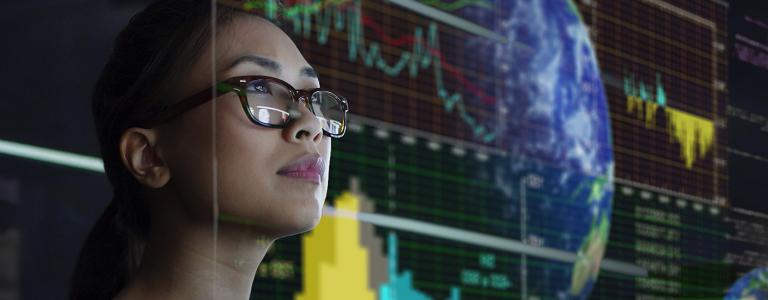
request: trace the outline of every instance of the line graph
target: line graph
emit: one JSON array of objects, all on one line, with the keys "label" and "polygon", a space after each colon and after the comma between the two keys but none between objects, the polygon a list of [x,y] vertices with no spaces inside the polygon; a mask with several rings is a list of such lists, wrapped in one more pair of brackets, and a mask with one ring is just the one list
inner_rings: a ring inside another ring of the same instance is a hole
[{"label": "line graph", "polygon": [[448,11],[452,11],[461,9],[466,7],[470,7],[491,8],[493,5],[489,1],[483,0],[455,0],[451,2],[439,0],[421,0],[420,2],[426,5],[432,6],[442,10]]},{"label": "line graph", "polygon": [[[656,0],[643,0],[621,4],[617,2],[601,1],[594,6],[579,4],[589,26],[594,32],[595,43],[611,111],[617,177],[660,187],[708,199],[724,205],[727,201],[727,155],[724,151],[727,140],[727,124],[723,122],[728,90],[724,83],[727,60],[724,44],[727,12],[715,2],[685,3]],[[653,22],[640,22],[649,18],[659,19]]]},{"label": "line graph", "polygon": [[[484,103],[491,105],[497,102],[495,98],[483,92],[481,88],[473,84],[454,66],[446,62],[440,49],[438,25],[431,21],[426,29],[418,26],[413,28],[413,33],[396,38],[387,36],[382,30],[382,26],[369,17],[362,14],[361,1],[339,0],[336,1],[304,3],[286,7],[282,14],[292,25],[294,33],[300,34],[305,38],[310,38],[314,29],[316,33],[315,39],[318,44],[324,45],[328,43],[331,31],[346,33],[348,60],[352,62],[361,62],[367,68],[376,69],[391,77],[396,77],[405,72],[413,79],[422,72],[431,72],[434,77],[435,94],[442,102],[444,111],[450,113],[455,110],[461,120],[470,128],[473,135],[484,142],[493,142],[499,133],[483,125],[477,118],[468,112],[463,93],[448,90],[444,77],[445,73],[457,80],[465,89]],[[410,46],[410,50],[403,50],[395,60],[389,63],[382,54],[381,43],[367,40],[365,29],[371,28],[384,44],[395,47]],[[280,13],[275,0],[267,1],[250,1],[243,4],[243,9],[252,10],[263,9],[266,16],[274,18]]]},{"label": "line graph", "polygon": [[723,82],[728,79],[727,35],[729,9],[713,1],[671,1],[665,0],[599,1],[575,1],[580,8],[591,31],[601,64],[601,73],[609,100],[616,164],[616,190],[610,240],[607,252],[611,258],[624,257],[648,269],[648,277],[625,280],[605,273],[592,295],[600,299],[649,298],[709,298],[722,297],[724,270],[711,267],[719,264],[720,252],[725,243],[722,213],[728,205],[729,188],[727,168],[727,130],[724,118],[728,88]]},{"label": "line graph", "polygon": [[434,19],[446,24],[473,34],[496,40],[500,42],[507,42],[505,38],[488,29],[469,21],[424,4],[418,2],[413,0],[387,0],[391,3],[420,14],[431,19]]},{"label": "line graph", "polygon": [[680,146],[681,157],[684,161],[686,168],[692,168],[696,160],[705,157],[714,143],[714,124],[711,120],[667,106],[667,99],[665,90],[661,82],[661,76],[658,72],[656,76],[655,91],[647,86],[642,80],[636,81],[633,74],[624,77],[624,92],[627,102],[627,112],[637,114],[637,118],[643,120],[646,128],[655,128],[656,114],[659,108],[665,111],[667,123],[667,133],[672,141],[677,142]]},{"label": "line graph", "polygon": [[[411,219],[374,213],[358,212],[356,208],[351,210],[345,207],[324,207],[323,215],[339,218],[353,219],[389,228],[418,233],[493,248],[515,253],[520,253],[559,261],[572,262],[577,259],[576,254],[556,249],[534,246],[518,241],[465,230]],[[634,265],[619,261],[607,260],[601,265],[604,270],[629,275],[643,275],[647,271]],[[46,162],[102,173],[103,169],[97,170],[88,166],[82,166],[56,160],[37,159]],[[100,163],[100,158],[47,149],[46,151],[55,152],[61,156],[65,155]],[[239,222],[247,224],[251,221],[225,214],[220,219],[231,222]],[[15,156],[21,156],[8,153],[4,153]]]},{"label": "line graph", "polygon": [[[324,215],[342,218],[354,219],[384,227],[423,234],[436,237],[469,243],[510,252],[517,253],[570,263],[577,260],[577,254],[552,248],[533,246],[520,241],[483,234],[420,221],[373,213],[358,212],[326,206],[323,210]],[[646,270],[635,265],[613,260],[606,260],[600,267],[606,271],[635,276],[644,276]]]}]

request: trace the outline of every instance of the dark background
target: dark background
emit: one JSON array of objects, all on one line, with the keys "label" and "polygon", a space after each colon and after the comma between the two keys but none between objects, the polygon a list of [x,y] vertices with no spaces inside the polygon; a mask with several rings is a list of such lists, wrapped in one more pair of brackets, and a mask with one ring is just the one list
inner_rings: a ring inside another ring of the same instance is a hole
[{"label": "dark background", "polygon": [[[147,1],[92,1],[47,0],[43,1],[4,1],[0,6],[0,36],[4,37],[0,51],[0,140],[10,141],[98,157],[98,145],[92,123],[89,97],[96,79],[108,56],[116,34]],[[2,155],[0,155],[0,299],[66,299],[70,277],[82,243],[88,231],[111,197],[111,188],[104,174]]]},{"label": "dark background", "polygon": [[[754,24],[745,21],[744,16],[748,15],[763,22],[768,24],[768,1],[735,1],[731,3],[729,17],[729,54],[729,76],[730,107],[748,111],[764,117],[768,115],[768,70],[742,61],[737,58],[734,49],[736,33],[747,37],[764,45],[768,45],[768,29],[758,27]],[[765,197],[768,193],[768,180],[765,174],[768,169],[768,162],[760,159],[751,158],[739,153],[747,153],[764,158],[768,158],[768,127],[763,127],[753,122],[749,122],[740,118],[730,117],[728,123],[729,144],[731,151],[729,157],[730,197],[734,206],[768,213],[768,202]],[[768,56],[763,59],[768,61]]]}]

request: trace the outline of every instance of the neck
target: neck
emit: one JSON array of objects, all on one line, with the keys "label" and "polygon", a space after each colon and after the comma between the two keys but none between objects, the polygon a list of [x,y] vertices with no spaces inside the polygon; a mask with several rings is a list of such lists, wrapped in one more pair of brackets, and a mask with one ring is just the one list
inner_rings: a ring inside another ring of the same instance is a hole
[{"label": "neck", "polygon": [[274,239],[265,237],[248,226],[229,223],[219,223],[218,228],[214,228],[212,221],[201,225],[197,222],[189,222],[182,217],[173,218],[166,215],[161,219],[153,219],[152,227],[139,270],[128,286],[118,295],[118,299],[249,299],[253,280],[259,265]]}]

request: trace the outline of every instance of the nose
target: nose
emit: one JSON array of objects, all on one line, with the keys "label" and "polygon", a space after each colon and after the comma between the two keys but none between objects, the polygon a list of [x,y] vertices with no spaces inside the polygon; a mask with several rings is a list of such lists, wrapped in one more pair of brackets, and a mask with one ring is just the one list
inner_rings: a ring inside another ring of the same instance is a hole
[{"label": "nose", "polygon": [[312,143],[319,144],[322,140],[324,135],[323,134],[321,121],[316,117],[314,113],[309,110],[307,99],[303,97],[291,110],[296,110],[291,112],[292,119],[283,130],[284,138],[288,141],[294,143],[305,143],[308,141]]}]

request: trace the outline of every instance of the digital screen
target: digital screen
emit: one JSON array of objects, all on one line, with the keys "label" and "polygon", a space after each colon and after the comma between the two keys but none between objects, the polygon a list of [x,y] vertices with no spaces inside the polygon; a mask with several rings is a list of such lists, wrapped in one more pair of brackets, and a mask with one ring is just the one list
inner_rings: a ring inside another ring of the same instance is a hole
[{"label": "digital screen", "polygon": [[[768,208],[762,174],[768,169],[768,34],[768,7],[752,1],[611,0],[399,0],[377,1],[346,0],[218,1],[280,24],[318,74],[321,86],[338,92],[350,102],[346,136],[333,140],[328,191],[320,223],[309,232],[279,239],[270,248],[255,273],[250,299],[764,299],[768,284]],[[40,3],[8,8],[1,23],[13,43],[0,52],[16,76],[3,75],[2,92],[11,99],[0,102],[0,197],[0,299],[66,299],[72,274],[83,239],[111,198],[111,188],[98,164],[99,154],[87,100],[118,30],[149,2],[135,1],[84,7]],[[53,88],[35,95],[20,87],[36,78],[49,65]],[[82,79],[66,75],[77,65],[86,70]],[[43,21],[22,31],[31,15]],[[61,41],[71,35],[84,42]],[[106,24],[95,29],[87,20]]]}]

